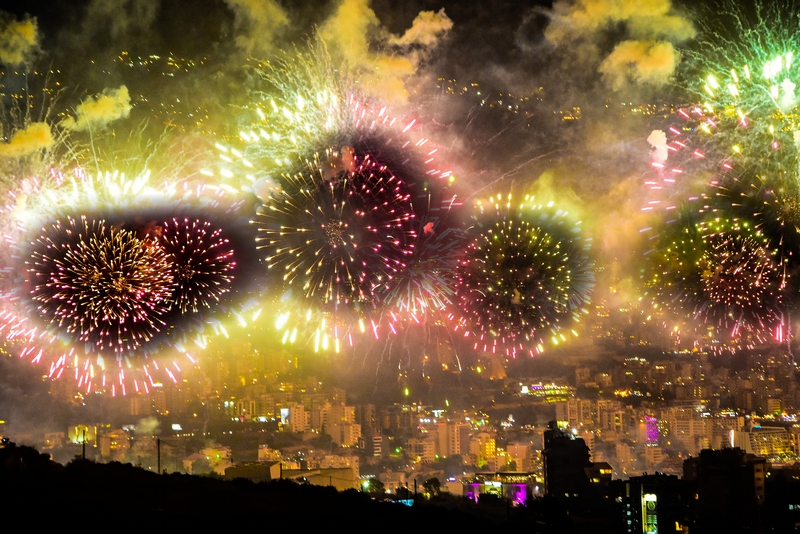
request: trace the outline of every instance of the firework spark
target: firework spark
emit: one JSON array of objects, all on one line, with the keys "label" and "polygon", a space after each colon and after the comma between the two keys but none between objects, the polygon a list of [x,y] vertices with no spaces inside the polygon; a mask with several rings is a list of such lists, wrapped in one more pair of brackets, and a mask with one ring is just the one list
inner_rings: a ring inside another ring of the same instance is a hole
[{"label": "firework spark", "polygon": [[800,47],[800,18],[777,4],[763,5],[758,3],[751,14],[736,6],[714,18],[718,26],[706,26],[698,52],[691,53],[693,72],[701,71],[701,76],[690,77],[689,89],[702,103],[693,109],[699,130],[711,136],[714,147],[723,154],[746,165],[756,164],[761,171],[797,180],[800,139],[800,94],[796,91],[800,79],[800,63],[796,60]]}]

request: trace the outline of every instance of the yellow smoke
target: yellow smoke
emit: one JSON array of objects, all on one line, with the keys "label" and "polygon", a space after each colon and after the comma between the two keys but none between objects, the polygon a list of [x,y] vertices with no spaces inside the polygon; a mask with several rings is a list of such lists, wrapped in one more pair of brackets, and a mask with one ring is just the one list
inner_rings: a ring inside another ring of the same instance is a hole
[{"label": "yellow smoke", "polygon": [[695,31],[690,21],[673,12],[670,0],[559,0],[553,4],[553,20],[544,33],[549,40],[557,44],[566,43],[582,38],[590,37],[603,30],[611,28],[620,23],[624,23],[631,36],[638,38],[648,38],[678,42],[694,37]]},{"label": "yellow smoke", "polygon": [[0,63],[7,65],[17,65],[25,63],[29,61],[39,45],[38,38],[38,31],[36,19],[30,18],[18,21],[0,11]]},{"label": "yellow smoke", "polygon": [[225,0],[229,7],[233,10],[235,15],[236,45],[249,56],[263,56],[272,51],[276,38],[289,24],[289,17],[280,5],[273,0]]},{"label": "yellow smoke", "polygon": [[[381,24],[368,0],[342,0],[335,12],[321,26],[319,34],[333,54],[343,61],[352,70],[365,90],[391,102],[405,102],[406,96],[405,81],[416,72],[420,62],[438,42],[442,35],[451,29],[453,24],[442,9],[438,12],[426,11],[419,13],[412,25],[402,36],[391,35]],[[386,51],[386,44],[392,49]]]},{"label": "yellow smoke", "polygon": [[0,157],[21,157],[29,155],[39,150],[48,148],[52,146],[54,141],[49,125],[43,122],[35,122],[23,129],[15,132],[8,143],[0,143]]},{"label": "yellow smoke", "polygon": [[412,23],[412,27],[407,30],[402,37],[397,37],[393,36],[390,40],[391,43],[401,46],[408,46],[416,44],[428,47],[436,45],[440,39],[441,35],[452,29],[453,23],[451,19],[447,16],[442,8],[439,12],[427,11],[420,12]]},{"label": "yellow smoke", "polygon": [[604,78],[613,89],[618,90],[629,80],[656,86],[666,83],[672,75],[679,60],[679,55],[671,43],[663,41],[659,42],[639,41],[624,41],[616,46],[609,56],[604,59],[600,65],[599,70]]},{"label": "yellow smoke", "polygon": [[320,35],[330,48],[338,51],[346,61],[353,65],[360,65],[369,58],[369,39],[370,35],[377,33],[380,27],[380,23],[376,15],[369,5],[369,0],[342,0],[338,8],[328,20],[320,27]]},{"label": "yellow smoke", "polygon": [[62,122],[61,126],[67,129],[82,131],[91,128],[102,128],[115,119],[128,117],[131,109],[130,97],[127,86],[123,85],[115,90],[106,90],[101,94],[89,97],[78,105],[76,109],[76,118],[69,117]]},{"label": "yellow smoke", "polygon": [[551,202],[557,208],[565,211],[572,215],[576,220],[583,220],[587,215],[585,211],[586,202],[582,200],[572,187],[566,184],[564,178],[559,171],[549,170],[542,173],[530,186],[526,188],[525,193],[535,198],[534,204],[538,204],[546,205]]},{"label": "yellow smoke", "polygon": [[[571,46],[571,54],[585,61],[597,64],[604,79],[613,89],[620,89],[628,81],[656,86],[665,83],[674,72],[680,57],[673,45],[694,37],[696,32],[691,22],[674,11],[670,0],[559,0],[554,3],[552,20],[545,32],[546,39],[555,44]],[[623,38],[606,57],[602,56],[599,43],[607,36],[603,33],[617,31],[623,29]]]}]

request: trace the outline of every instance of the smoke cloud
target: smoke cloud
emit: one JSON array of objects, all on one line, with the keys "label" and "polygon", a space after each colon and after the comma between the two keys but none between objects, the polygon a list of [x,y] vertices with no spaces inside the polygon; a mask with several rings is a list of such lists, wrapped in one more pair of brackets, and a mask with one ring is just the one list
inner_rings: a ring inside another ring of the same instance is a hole
[{"label": "smoke cloud", "polygon": [[662,85],[668,81],[674,72],[679,60],[679,55],[670,42],[626,41],[619,44],[600,64],[599,71],[612,89],[619,90],[629,81],[656,86]]},{"label": "smoke cloud", "polygon": [[158,433],[160,429],[160,424],[157,418],[152,416],[141,419],[137,422],[136,427],[136,431],[137,435],[146,436],[150,436],[154,435]]},{"label": "smoke cloud", "polygon": [[382,26],[377,16],[370,6],[369,0],[342,0],[335,12],[324,23],[319,30],[320,36],[335,55],[347,64],[367,91],[393,103],[405,102],[407,98],[405,83],[407,79],[416,73],[421,62],[439,42],[442,36],[452,28],[453,24],[442,8],[439,12],[425,11],[419,13],[408,30],[401,36],[393,35]]},{"label": "smoke cloud", "polygon": [[653,147],[652,156],[653,161],[660,163],[666,162],[668,155],[666,132],[659,130],[653,130],[646,140]]},{"label": "smoke cloud", "polygon": [[443,34],[451,30],[453,26],[453,21],[445,14],[444,7],[437,12],[429,11],[420,12],[412,23],[412,27],[407,30],[402,37],[392,36],[389,40],[390,43],[401,46],[420,45],[427,47],[432,47],[436,45]]},{"label": "smoke cloud", "polygon": [[282,7],[272,0],[225,0],[226,3],[235,14],[234,24],[237,35],[235,39],[237,47],[250,56],[263,56],[273,50],[276,39],[284,32],[289,24],[289,17]]},{"label": "smoke cloud", "polygon": [[149,32],[158,15],[160,2],[151,0],[92,0],[88,7],[84,21],[84,29],[87,37],[100,30],[107,32],[113,40],[120,40],[135,34],[145,34]]},{"label": "smoke cloud", "polygon": [[17,131],[12,136],[8,143],[0,143],[0,157],[10,157],[10,158],[27,156],[39,150],[46,149],[52,146],[54,142],[51,130],[48,124],[43,122],[33,122],[25,128]]},{"label": "smoke cloud", "polygon": [[0,64],[11,65],[18,65],[27,63],[32,60],[35,53],[39,48],[39,39],[37,23],[35,18],[27,17],[20,21],[6,13],[0,11]]},{"label": "smoke cloud", "polygon": [[81,131],[93,128],[100,128],[117,119],[128,117],[131,109],[130,95],[126,86],[122,85],[116,90],[106,90],[99,95],[89,97],[78,105],[76,109],[76,118],[69,117],[62,122],[61,126],[67,129]]},{"label": "smoke cloud", "polygon": [[[629,81],[656,86],[663,85],[673,74],[680,58],[673,45],[694,37],[696,32],[691,22],[674,12],[670,0],[559,0],[553,6],[551,22],[545,31],[546,38],[552,43],[559,46],[568,45],[574,48],[574,54],[583,62],[596,63],[603,78],[612,89],[619,90]],[[621,30],[624,37],[610,51],[604,50],[600,43],[610,35]]]}]

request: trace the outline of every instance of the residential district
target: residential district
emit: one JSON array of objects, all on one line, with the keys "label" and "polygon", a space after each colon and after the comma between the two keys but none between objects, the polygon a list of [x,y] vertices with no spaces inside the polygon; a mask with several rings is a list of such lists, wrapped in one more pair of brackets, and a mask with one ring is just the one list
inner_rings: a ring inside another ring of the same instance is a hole
[{"label": "residential district", "polygon": [[[108,409],[109,421],[81,421],[61,429],[27,433],[22,422],[7,417],[0,426],[0,433],[17,443],[35,446],[62,464],[81,456],[101,462],[120,461],[154,470],[266,481],[281,478],[344,489],[379,490],[397,496],[430,487],[477,502],[489,498],[506,499],[516,507],[544,497],[557,500],[573,514],[587,513],[609,502],[616,503],[628,532],[651,532],[654,525],[672,531],[684,529],[689,504],[692,524],[719,520],[720,509],[728,515],[724,522],[756,522],[767,503],[800,520],[800,491],[783,491],[769,503],[769,481],[800,481],[800,422],[800,396],[793,357],[776,349],[764,353],[752,352],[732,363],[706,352],[663,353],[654,357],[619,357],[602,364],[559,367],[563,375],[520,379],[490,377],[489,367],[465,369],[452,398],[434,406],[413,402],[407,387],[404,402],[381,405],[351,402],[343,389],[329,386],[312,376],[268,371],[254,364],[225,366],[212,378],[196,378],[190,371],[182,384],[158,384],[149,391],[116,398]],[[92,400],[71,396],[62,382],[52,382],[49,393],[82,405]]]}]

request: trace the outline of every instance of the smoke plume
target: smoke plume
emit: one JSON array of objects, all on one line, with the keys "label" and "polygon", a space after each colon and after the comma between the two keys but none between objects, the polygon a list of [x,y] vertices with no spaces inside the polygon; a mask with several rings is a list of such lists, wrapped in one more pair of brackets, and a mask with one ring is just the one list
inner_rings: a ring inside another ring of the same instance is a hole
[{"label": "smoke plume", "polygon": [[19,21],[7,13],[0,12],[0,64],[11,65],[18,65],[28,63],[39,48],[39,38],[36,18],[26,17]]},{"label": "smoke plume", "polygon": [[345,63],[361,82],[366,91],[393,103],[404,103],[407,99],[405,81],[416,73],[421,62],[439,42],[442,36],[452,28],[453,24],[442,8],[439,12],[425,11],[419,13],[408,30],[401,36],[393,35],[382,26],[377,16],[370,6],[369,0],[342,0],[336,10],[320,27],[320,35],[334,55]]},{"label": "smoke plume", "polygon": [[289,24],[289,17],[282,7],[272,0],[225,0],[227,4],[234,13],[235,17],[234,26],[237,34],[235,40],[237,47],[249,56],[262,57],[273,51],[277,40]]},{"label": "smoke plume", "polygon": [[33,122],[25,128],[17,131],[12,135],[8,143],[0,143],[0,157],[10,157],[10,158],[27,156],[37,151],[51,147],[54,141],[49,125],[43,122]]},{"label": "smoke plume", "polygon": [[101,94],[87,98],[76,107],[76,118],[69,117],[62,122],[61,126],[67,129],[81,131],[93,128],[102,128],[116,119],[128,117],[131,109],[130,95],[126,86],[122,85],[118,89],[112,90],[107,89]]},{"label": "smoke plume", "polygon": [[[675,12],[669,0],[559,0],[553,4],[552,19],[545,32],[546,39],[558,46],[570,46],[576,59],[581,62],[595,64],[611,89],[620,90],[628,81],[656,86],[663,85],[674,73],[680,56],[673,45],[691,38],[696,34],[692,23]],[[600,43],[621,30],[623,37],[609,52]]]}]

